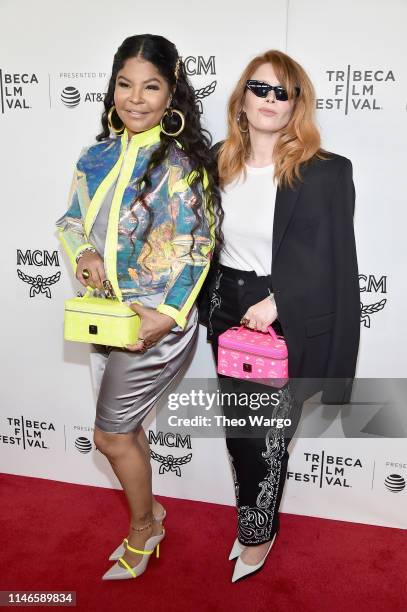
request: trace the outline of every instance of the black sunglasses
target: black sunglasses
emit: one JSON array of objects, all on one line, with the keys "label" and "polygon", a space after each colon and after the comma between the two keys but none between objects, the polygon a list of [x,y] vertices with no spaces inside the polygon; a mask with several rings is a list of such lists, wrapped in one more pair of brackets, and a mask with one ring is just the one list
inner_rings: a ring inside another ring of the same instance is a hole
[{"label": "black sunglasses", "polygon": [[[262,81],[254,80],[248,80],[246,83],[246,87],[251,91],[258,97],[262,98],[266,98],[270,91],[274,91],[276,100],[281,101],[288,101],[288,94],[286,89],[281,86],[273,86],[269,84]],[[297,98],[300,92],[300,89],[297,85],[295,88],[294,87]]]}]

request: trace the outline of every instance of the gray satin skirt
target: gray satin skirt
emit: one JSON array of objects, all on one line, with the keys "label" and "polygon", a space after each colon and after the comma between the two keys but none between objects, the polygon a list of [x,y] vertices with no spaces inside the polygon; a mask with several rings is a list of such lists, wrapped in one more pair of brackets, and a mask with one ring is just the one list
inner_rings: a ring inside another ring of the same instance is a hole
[{"label": "gray satin skirt", "polygon": [[[189,314],[185,330],[176,327],[155,345],[142,354],[117,348],[91,344],[91,365],[92,377],[97,397],[95,425],[104,431],[114,433],[128,433],[136,430],[155,404],[165,389],[169,386],[189,357],[197,341],[198,335],[198,313],[195,304]],[[153,307],[161,301],[159,296],[154,296],[158,299],[148,301],[143,305]]]}]

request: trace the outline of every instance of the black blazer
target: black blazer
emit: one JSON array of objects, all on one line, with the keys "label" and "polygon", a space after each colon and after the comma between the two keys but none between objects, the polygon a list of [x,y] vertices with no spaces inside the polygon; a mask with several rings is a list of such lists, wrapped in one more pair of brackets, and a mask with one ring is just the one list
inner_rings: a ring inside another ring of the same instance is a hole
[{"label": "black blazer", "polygon": [[[277,189],[273,229],[271,278],[278,314],[288,348],[290,378],[297,379],[297,391],[301,401],[322,390],[322,402],[343,404],[349,402],[358,353],[360,330],[360,302],[357,259],[353,223],[355,193],[352,176],[352,165],[349,159],[335,154],[329,154],[329,160],[315,159],[302,166],[302,181],[297,181],[293,189],[287,188]],[[203,292],[201,302],[207,299]]]}]

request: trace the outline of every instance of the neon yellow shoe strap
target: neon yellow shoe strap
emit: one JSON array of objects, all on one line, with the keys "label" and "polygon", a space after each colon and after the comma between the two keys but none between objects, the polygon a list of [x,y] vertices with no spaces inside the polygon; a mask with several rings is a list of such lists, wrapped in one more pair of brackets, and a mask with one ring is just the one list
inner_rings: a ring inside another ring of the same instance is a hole
[{"label": "neon yellow shoe strap", "polygon": [[128,544],[128,541],[126,541],[126,548],[132,552],[134,552],[140,554],[151,554],[154,552],[154,548],[153,550],[141,550],[134,548]]},{"label": "neon yellow shoe strap", "polygon": [[126,570],[128,570],[131,575],[135,578],[136,576],[136,574],[129,564],[121,557],[120,557],[118,561],[124,566]]}]

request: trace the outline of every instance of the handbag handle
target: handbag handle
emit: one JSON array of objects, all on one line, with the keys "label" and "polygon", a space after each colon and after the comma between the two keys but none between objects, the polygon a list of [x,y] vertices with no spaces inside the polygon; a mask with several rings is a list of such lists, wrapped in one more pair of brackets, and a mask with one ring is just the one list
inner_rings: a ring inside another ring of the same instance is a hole
[{"label": "handbag handle", "polygon": [[[106,299],[117,299],[110,281],[106,280],[104,282],[103,280],[104,291]],[[87,285],[85,294],[84,294],[79,297],[88,298],[93,293],[95,289]]]},{"label": "handbag handle", "polygon": [[278,337],[272,325],[269,325],[268,328],[268,332],[272,337],[274,341],[277,341]]},{"label": "handbag handle", "polygon": [[262,332],[259,330],[252,330],[243,325],[238,326],[240,327],[237,326],[230,328],[239,332],[243,329],[248,329],[251,331],[253,331],[261,333],[269,333],[275,342],[279,338],[283,338],[282,336],[278,336],[275,331],[271,324],[267,327],[267,332]]},{"label": "handbag handle", "polygon": [[88,286],[87,285],[85,293],[80,293],[82,292],[78,290],[76,293],[76,297],[82,298],[86,298],[90,297],[94,290],[94,289]]}]

